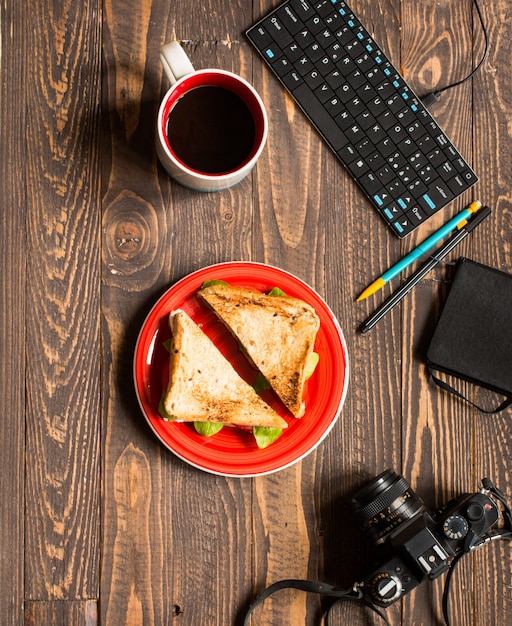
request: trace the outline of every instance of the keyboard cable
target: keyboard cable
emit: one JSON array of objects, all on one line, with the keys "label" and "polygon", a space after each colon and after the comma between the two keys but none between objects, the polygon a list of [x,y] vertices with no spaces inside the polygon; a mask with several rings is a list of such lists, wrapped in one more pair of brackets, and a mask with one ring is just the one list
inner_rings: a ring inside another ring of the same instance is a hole
[{"label": "keyboard cable", "polygon": [[477,0],[473,0],[473,3],[476,9],[483,34],[485,43],[483,54],[479,62],[467,76],[461,79],[443,87],[440,89],[430,92],[421,98],[423,105],[427,108],[437,101],[441,94],[451,88],[461,85],[473,77],[483,64],[488,54],[489,48],[489,38],[486,26]]}]

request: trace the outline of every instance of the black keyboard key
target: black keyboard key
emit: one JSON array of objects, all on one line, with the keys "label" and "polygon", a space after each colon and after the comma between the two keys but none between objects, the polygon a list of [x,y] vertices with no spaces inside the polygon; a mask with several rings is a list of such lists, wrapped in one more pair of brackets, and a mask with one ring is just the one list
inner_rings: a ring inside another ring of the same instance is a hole
[{"label": "black keyboard key", "polygon": [[422,182],[426,184],[427,186],[431,184],[437,177],[437,171],[429,164],[428,164],[417,172],[417,173]]},{"label": "black keyboard key", "polygon": [[292,93],[298,86],[304,82],[303,78],[298,72],[294,70],[282,78],[283,83],[287,89]]},{"label": "black keyboard key", "polygon": [[398,148],[406,158],[409,158],[417,149],[415,142],[408,136],[396,145]]},{"label": "black keyboard key", "polygon": [[[380,197],[378,193],[382,188],[382,184],[379,179],[377,174],[373,172],[368,172],[361,177],[359,181],[361,186],[366,193],[369,197],[373,197],[378,207],[380,208],[384,205],[384,201]],[[375,199],[376,195],[379,199]]]},{"label": "black keyboard key", "polygon": [[405,215],[410,221],[414,227],[418,226],[428,217],[426,213],[418,206],[414,206],[414,207],[407,211]]},{"label": "black keyboard key", "polygon": [[295,40],[287,46],[283,48],[283,53],[286,57],[289,60],[293,63],[297,61],[303,54],[303,50]]},{"label": "black keyboard key", "polygon": [[376,121],[372,114],[368,110],[364,110],[364,111],[355,117],[357,121],[364,130],[366,130],[376,123]]},{"label": "black keyboard key", "polygon": [[284,55],[274,61],[273,67],[276,73],[281,77],[283,77],[293,70],[293,65]]},{"label": "black keyboard key", "polygon": [[303,76],[304,76],[310,72],[317,69],[316,66],[307,55],[302,55],[295,65],[298,72]]},{"label": "black keyboard key", "polygon": [[324,23],[321,17],[317,15],[313,15],[305,24],[311,31],[315,35],[321,31],[324,26]]},{"label": "black keyboard key", "polygon": [[313,3],[314,9],[324,18],[331,13],[332,13],[332,4],[330,0],[320,0],[320,1]]},{"label": "black keyboard key", "polygon": [[428,211],[433,212],[439,209],[440,206],[444,206],[446,203],[454,198],[454,194],[442,179],[437,179],[429,185],[428,191],[421,196],[418,201],[421,206]]},{"label": "black keyboard key", "polygon": [[407,186],[408,191],[412,194],[417,198],[428,191],[428,187],[423,181],[418,178],[414,178]]},{"label": "black keyboard key", "polygon": [[276,14],[282,23],[289,32],[294,36],[304,25],[304,23],[295,10],[290,5],[286,5],[277,10]]},{"label": "black keyboard key", "polygon": [[[344,103],[340,99],[340,98],[333,93],[332,97],[328,99],[325,103],[325,108],[332,118],[335,118],[339,114],[345,109]],[[347,123],[347,127],[351,125],[352,119]]]},{"label": "black keyboard key", "polygon": [[388,110],[386,105],[383,99],[379,96],[375,95],[368,103],[368,108],[372,113],[375,117],[379,117],[382,113]]},{"label": "black keyboard key", "polygon": [[365,157],[369,156],[375,149],[375,145],[370,141],[368,137],[365,136],[360,142],[355,145],[356,149],[360,156]]},{"label": "black keyboard key", "polygon": [[308,85],[310,89],[314,91],[324,83],[324,78],[317,69],[314,69],[308,73],[304,77],[304,82]]},{"label": "black keyboard key", "polygon": [[336,115],[336,121],[342,130],[347,131],[354,123],[354,118],[344,109],[337,117]]},{"label": "black keyboard key", "polygon": [[377,173],[379,179],[383,185],[388,184],[392,180],[393,180],[396,174],[389,165],[384,165]]},{"label": "black keyboard key", "polygon": [[354,161],[348,164],[348,168],[354,177],[359,178],[366,172],[367,172],[369,168],[365,160],[361,158],[359,158]]},{"label": "black keyboard key", "polygon": [[458,195],[463,192],[466,188],[466,183],[458,173],[454,177],[447,181],[447,183],[451,191],[456,195]]},{"label": "black keyboard key", "polygon": [[309,46],[315,41],[315,37],[313,33],[304,25],[295,36],[295,41],[300,45],[302,49],[306,49]]},{"label": "black keyboard key", "polygon": [[320,44],[316,41],[313,41],[304,51],[305,55],[315,64],[320,59],[324,56],[324,51]]},{"label": "black keyboard key", "polygon": [[412,165],[415,170],[419,170],[429,163],[428,157],[424,155],[425,154],[419,151],[416,151],[409,157],[408,162]]},{"label": "black keyboard key", "polygon": [[308,19],[313,16],[315,12],[310,3],[302,0],[290,0],[288,4],[298,17],[304,21]]},{"label": "black keyboard key", "polygon": [[372,140],[374,144],[377,144],[389,136],[387,134],[380,124],[376,123],[367,131],[367,136]]},{"label": "black keyboard key", "polygon": [[282,48],[288,45],[293,41],[293,37],[291,33],[286,29],[282,22],[280,18],[275,14],[267,20],[265,24],[268,31],[271,36],[275,42]]},{"label": "black keyboard key", "polygon": [[335,97],[335,94],[332,88],[325,82],[322,82],[315,90],[315,94],[321,103],[325,104]]},{"label": "black keyboard key", "polygon": [[393,152],[396,148],[395,144],[391,141],[390,137],[386,136],[376,145],[377,149],[384,158],[388,158]]},{"label": "black keyboard key", "polygon": [[332,89],[338,89],[345,81],[344,75],[342,73],[339,69],[334,69],[331,73],[325,76],[326,82],[330,85]]},{"label": "black keyboard key", "polygon": [[310,119],[324,137],[332,146],[334,151],[338,150],[346,144],[347,140],[337,124],[321,104],[314,94],[307,85],[303,84],[296,88],[294,93],[301,103]]},{"label": "black keyboard key", "polygon": [[396,233],[399,237],[403,237],[411,232],[415,228],[416,224],[411,220],[409,216],[405,215],[399,217],[396,221],[392,222],[392,228],[395,228]]}]

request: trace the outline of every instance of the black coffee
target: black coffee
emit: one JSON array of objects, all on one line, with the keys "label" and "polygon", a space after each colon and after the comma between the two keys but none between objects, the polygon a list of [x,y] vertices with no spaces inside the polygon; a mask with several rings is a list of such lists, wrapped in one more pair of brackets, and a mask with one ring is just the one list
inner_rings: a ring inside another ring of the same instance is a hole
[{"label": "black coffee", "polygon": [[167,125],[167,133],[170,146],[177,157],[190,168],[207,174],[218,174],[235,169],[249,156],[255,142],[255,125],[253,117],[247,105],[239,96],[224,88],[215,86],[200,86],[189,91],[179,99],[170,112]]}]

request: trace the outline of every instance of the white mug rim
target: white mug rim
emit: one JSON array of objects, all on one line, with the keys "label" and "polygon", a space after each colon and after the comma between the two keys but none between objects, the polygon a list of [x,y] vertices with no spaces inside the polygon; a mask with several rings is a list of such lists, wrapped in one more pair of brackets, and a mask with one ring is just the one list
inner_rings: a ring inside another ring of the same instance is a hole
[{"label": "white mug rim", "polygon": [[[265,107],[259,94],[249,82],[239,75],[229,71],[215,68],[206,68],[195,71],[182,77],[168,89],[163,98],[159,108],[157,130],[160,144],[166,155],[177,168],[199,180],[219,182],[228,181],[242,172],[250,171],[260,156],[264,148],[268,132],[268,120]],[[233,79],[244,86],[251,94],[257,103],[262,115],[263,126],[258,147],[251,158],[232,170],[218,174],[211,174],[202,172],[192,168],[182,161],[178,159],[175,155],[169,148],[167,139],[164,135],[162,119],[167,102],[175,90],[194,76],[208,74],[212,74],[223,75]]]}]

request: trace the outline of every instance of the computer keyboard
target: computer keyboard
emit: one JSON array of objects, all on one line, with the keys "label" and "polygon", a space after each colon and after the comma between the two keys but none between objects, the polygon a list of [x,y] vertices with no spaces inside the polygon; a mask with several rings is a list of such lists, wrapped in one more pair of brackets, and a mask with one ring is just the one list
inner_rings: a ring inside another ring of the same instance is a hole
[{"label": "computer keyboard", "polygon": [[473,185],[478,178],[429,113],[423,104],[347,4],[340,0],[286,0],[246,32],[248,38],[327,143],[354,178],[395,234],[402,239],[427,219]]}]

